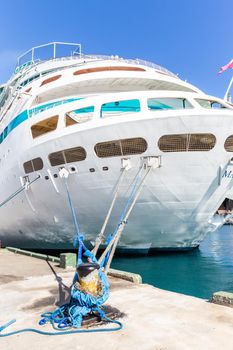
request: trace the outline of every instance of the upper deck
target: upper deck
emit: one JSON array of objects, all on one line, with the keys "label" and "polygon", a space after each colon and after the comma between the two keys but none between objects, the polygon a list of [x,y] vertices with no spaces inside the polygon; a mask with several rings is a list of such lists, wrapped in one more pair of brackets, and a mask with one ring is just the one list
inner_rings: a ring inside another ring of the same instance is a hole
[{"label": "upper deck", "polygon": [[12,119],[14,114],[19,112],[26,102],[28,108],[39,103],[47,103],[55,99],[66,98],[70,96],[95,95],[100,95],[104,93],[135,91],[161,90],[165,91],[187,91],[197,93],[201,92],[197,88],[182,80],[166,69],[154,63],[138,59],[125,59],[118,56],[88,55],[83,54],[81,48],[81,44],[73,43],[54,42],[34,47],[18,57],[16,69],[10,80],[3,86],[0,92],[0,123],[5,119]]},{"label": "upper deck", "polygon": [[116,55],[89,55],[83,54],[81,48],[81,44],[77,43],[53,42],[42,45],[34,47],[24,53],[18,57],[17,62],[16,68],[14,73],[16,74],[21,72],[22,73],[29,68],[37,64],[46,62],[47,61],[54,61],[58,62],[61,61],[61,66],[67,60],[76,60],[81,63],[89,62],[98,60],[111,60],[123,62],[135,65],[141,65],[155,69],[157,71],[171,76],[177,78],[177,75],[171,72],[165,68],[155,63],[144,60],[138,59],[125,59]]}]

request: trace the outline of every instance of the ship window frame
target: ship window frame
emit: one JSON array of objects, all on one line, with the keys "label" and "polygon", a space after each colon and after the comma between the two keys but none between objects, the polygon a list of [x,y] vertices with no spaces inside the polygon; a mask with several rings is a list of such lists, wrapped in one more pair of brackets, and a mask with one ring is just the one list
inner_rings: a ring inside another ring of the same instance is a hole
[{"label": "ship window frame", "polygon": [[[193,104],[185,97],[151,97],[147,99],[147,108],[150,109],[148,110],[153,112],[156,111],[160,111],[167,110],[165,111],[172,110],[180,110],[189,109],[189,110],[194,108]],[[181,102],[181,106],[176,107],[175,105],[172,106],[164,104],[160,101],[166,102],[166,100],[172,102],[172,101],[177,102]],[[159,104],[155,107],[149,105],[150,101],[154,101],[158,103]]]},{"label": "ship window frame", "polygon": [[[134,99],[127,99],[114,101],[106,102],[101,104],[100,113],[100,117],[102,118],[111,117],[117,115],[124,115],[127,113],[137,113],[141,112],[141,106],[140,99],[136,98],[132,98]],[[108,110],[104,110],[106,107],[107,106]],[[123,104],[126,103],[126,105]],[[132,104],[136,103],[135,104],[135,105]]]},{"label": "ship window frame", "polygon": [[[134,138],[130,138],[113,140],[101,142],[97,143],[94,147],[95,154],[100,158],[108,158],[122,156],[136,155],[145,153],[148,148],[148,144],[146,140],[144,138],[140,137],[136,137]],[[129,143],[133,142],[137,140],[139,140],[142,142],[140,146],[145,146],[140,151],[136,151],[139,144],[134,148],[132,148],[132,144]]]},{"label": "ship window frame", "polygon": [[[227,109],[231,109],[231,108],[225,105],[221,102],[213,99],[197,98],[194,98],[195,102],[199,104],[198,105],[205,109],[212,109],[216,110]],[[213,107],[214,104],[217,104],[221,107],[215,108],[217,107]],[[204,102],[208,103],[209,101],[209,105],[205,104]]]},{"label": "ship window frame", "polygon": [[[87,155],[87,153],[84,147],[80,146],[75,146],[77,147],[74,147],[50,153],[48,156],[49,161],[51,166],[58,166],[71,163],[83,161],[86,159]],[[72,156],[71,156],[73,151],[74,152],[77,151],[79,152],[79,155],[83,152],[81,159],[78,158],[76,152],[76,158]],[[57,157],[59,159],[60,157],[60,161],[56,161]]]},{"label": "ship window frame", "polygon": [[25,80],[21,83],[20,82],[20,87],[24,87],[33,81],[39,78],[40,78],[41,74],[40,76],[40,73],[37,74]]},{"label": "ship window frame", "polygon": [[226,152],[229,152],[227,153],[233,152],[233,135],[229,135],[226,139],[224,143],[224,148]]},{"label": "ship window frame", "polygon": [[35,158],[23,163],[24,172],[27,174],[37,171],[42,170],[44,166],[44,164],[42,158],[38,157],[36,158]]},{"label": "ship window frame", "polygon": [[[59,115],[55,115],[44,119],[42,119],[36,123],[32,125],[31,126],[31,132],[33,139],[40,137],[56,130],[58,125],[59,117]],[[42,125],[44,124],[42,123],[55,119],[55,122],[53,126],[52,127],[48,127],[47,126],[47,130],[44,129],[44,132],[43,129],[44,128],[46,128],[46,126]],[[40,126],[42,129],[42,130],[39,129]]]},{"label": "ship window frame", "polygon": [[[196,152],[200,152],[211,151],[215,146],[217,141],[216,136],[211,133],[184,133],[182,134],[170,134],[162,135],[159,139],[157,143],[158,147],[162,152],[167,153]],[[204,142],[203,138],[206,138],[206,141]],[[209,141],[208,139],[209,136]]]},{"label": "ship window frame", "polygon": [[[68,127],[73,125],[80,124],[87,122],[88,122],[93,119],[95,110],[95,106],[93,105],[90,105],[76,109],[70,111],[65,113],[65,127]],[[77,120],[76,120],[69,114],[73,113],[76,114]],[[71,123],[69,125],[69,119]],[[80,118],[78,121],[78,117]]]}]

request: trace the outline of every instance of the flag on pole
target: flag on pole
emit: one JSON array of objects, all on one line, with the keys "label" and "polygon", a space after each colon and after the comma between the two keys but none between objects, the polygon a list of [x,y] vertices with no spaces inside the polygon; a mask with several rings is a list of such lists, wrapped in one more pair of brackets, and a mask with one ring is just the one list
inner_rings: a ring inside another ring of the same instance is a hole
[{"label": "flag on pole", "polygon": [[217,73],[220,74],[222,73],[229,68],[233,69],[233,58],[231,61],[224,66],[219,69],[221,70]]}]

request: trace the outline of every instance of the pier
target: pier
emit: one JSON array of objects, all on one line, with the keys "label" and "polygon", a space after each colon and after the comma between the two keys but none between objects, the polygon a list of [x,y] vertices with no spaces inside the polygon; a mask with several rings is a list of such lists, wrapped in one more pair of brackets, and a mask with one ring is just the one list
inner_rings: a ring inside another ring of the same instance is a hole
[{"label": "pier", "polygon": [[[56,337],[27,333],[0,339],[1,348],[6,350],[31,348],[35,350],[44,348],[49,349],[105,349],[137,349],[170,350],[205,349],[218,350],[222,348],[225,350],[232,349],[233,308],[214,304],[201,299],[159,289],[146,284],[140,283],[140,279],[123,272],[117,273],[112,272],[110,277],[111,287],[110,297],[107,303],[119,309],[125,316],[121,319],[124,328],[118,332],[106,333],[96,333],[69,335]],[[3,332],[29,327],[51,331],[51,325],[39,326],[38,322],[42,313],[54,310],[58,304],[66,302],[69,297],[69,288],[72,282],[73,268],[64,269],[60,268],[57,262],[43,260],[34,257],[16,254],[5,249],[0,249],[0,307],[1,311],[0,320],[1,325],[16,317],[17,321]]]}]

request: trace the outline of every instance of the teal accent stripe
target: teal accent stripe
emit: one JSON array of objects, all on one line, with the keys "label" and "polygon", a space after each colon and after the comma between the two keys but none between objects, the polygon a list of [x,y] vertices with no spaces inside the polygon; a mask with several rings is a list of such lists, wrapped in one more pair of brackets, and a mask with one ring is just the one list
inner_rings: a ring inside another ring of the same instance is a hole
[{"label": "teal accent stripe", "polygon": [[29,111],[29,117],[31,117],[31,116],[39,113],[44,111],[45,110],[49,110],[47,109],[53,108],[62,104],[64,104],[72,102],[83,99],[84,98],[70,98],[70,99],[59,101],[52,102],[45,104],[41,105],[30,110]]},{"label": "teal accent stripe", "polygon": [[80,108],[82,109],[78,109],[71,111],[74,112],[76,114],[82,114],[94,112],[94,106],[88,106],[90,107]]},{"label": "teal accent stripe", "polygon": [[53,108],[59,105],[83,99],[81,98],[70,98],[70,99],[48,103],[29,110],[26,110],[22,112],[13,119],[6,127],[0,135],[0,145],[6,137],[19,125],[29,118],[30,117],[43,111],[48,109]]},{"label": "teal accent stripe", "polygon": [[28,115],[27,110],[21,113],[8,124],[8,125],[3,131],[0,135],[0,143],[2,143],[5,138],[10,134],[10,132],[23,122],[28,119]]}]

